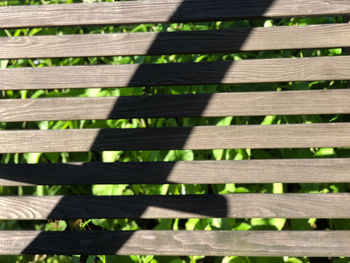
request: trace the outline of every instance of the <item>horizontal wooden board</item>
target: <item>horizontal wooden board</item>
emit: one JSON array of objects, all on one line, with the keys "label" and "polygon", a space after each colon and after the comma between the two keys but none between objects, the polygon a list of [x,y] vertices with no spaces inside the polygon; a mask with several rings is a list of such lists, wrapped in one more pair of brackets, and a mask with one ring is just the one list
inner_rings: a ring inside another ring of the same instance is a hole
[{"label": "horizontal wooden board", "polygon": [[240,148],[300,148],[323,147],[350,147],[350,123],[321,123],[319,124],[264,125],[207,126],[187,127],[157,128],[99,129],[44,130],[16,130],[0,131],[0,153],[49,152],[74,152],[120,150],[159,150],[182,149],[217,149]]},{"label": "horizontal wooden board", "polygon": [[293,58],[271,59],[252,59],[229,62],[183,63],[153,64],[129,64],[114,66],[107,65],[89,66],[25,68],[6,69],[0,70],[0,90],[39,89],[84,88],[140,86],[184,85],[207,84],[221,84],[248,83],[297,81],[340,80],[350,80],[350,56],[331,57]]},{"label": "horizontal wooden board", "polygon": [[130,118],[142,118],[181,117],[212,117],[235,116],[280,115],[319,114],[350,114],[350,89],[341,90],[321,90],[299,91],[269,92],[244,92],[186,95],[135,96],[84,98],[60,98],[38,99],[2,99],[0,106],[0,121],[8,122],[54,120],[84,120]]},{"label": "horizontal wooden board", "polygon": [[0,196],[0,219],[33,220],[82,218],[143,218],[147,219],[160,218],[230,218],[350,218],[350,193],[342,194],[245,194],[207,195],[167,195],[163,196],[157,195],[117,196],[46,196],[42,197],[28,196]]},{"label": "horizontal wooden board", "polygon": [[300,16],[331,15],[341,15],[350,13],[350,3],[345,0],[309,0],[305,1],[291,0],[281,0],[277,1],[267,0],[241,0],[237,1],[223,0],[214,1],[208,0],[154,0],[150,1],[130,1],[111,3],[79,4],[67,5],[68,4],[52,5],[22,6],[0,7],[0,28],[32,27],[51,26],[78,25],[117,24],[168,22],[180,22],[212,20],[226,20],[244,18],[258,18]]},{"label": "horizontal wooden board", "polygon": [[109,254],[128,255],[132,254],[149,255],[197,255],[220,256],[298,256],[329,257],[350,256],[349,248],[350,244],[350,231],[229,231],[163,231],[142,230],[138,231],[74,231],[56,232],[24,231],[0,231],[0,254],[4,255],[23,254],[63,254],[67,255],[78,254]]},{"label": "horizontal wooden board", "polygon": [[265,28],[244,28],[231,30],[213,31],[194,31],[176,32],[116,34],[97,34],[49,36],[16,37],[12,38],[4,37],[0,37],[0,59],[29,58],[79,57],[100,56],[180,54],[186,53],[230,52],[237,51],[271,50],[290,49],[345,47],[350,46],[350,24],[330,24],[328,25],[290,26],[284,26]]},{"label": "horizontal wooden board", "polygon": [[322,183],[330,182],[337,183],[350,183],[350,158],[323,159],[288,159],[264,160],[207,161],[163,162],[125,163],[80,163],[58,164],[0,164],[0,185],[9,186],[44,185],[81,184],[170,184],[178,183],[185,184],[214,184],[237,183]]}]

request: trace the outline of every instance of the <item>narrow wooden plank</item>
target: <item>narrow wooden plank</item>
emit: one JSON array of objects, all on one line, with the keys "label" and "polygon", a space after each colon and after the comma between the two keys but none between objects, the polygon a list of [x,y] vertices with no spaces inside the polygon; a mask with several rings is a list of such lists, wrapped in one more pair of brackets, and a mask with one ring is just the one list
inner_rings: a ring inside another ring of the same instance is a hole
[{"label": "narrow wooden plank", "polygon": [[292,159],[258,160],[212,161],[159,162],[127,163],[80,163],[58,164],[0,164],[0,185],[5,186],[53,185],[111,184],[213,184],[238,183],[324,183],[328,182],[337,183],[350,183],[350,158],[324,159]]},{"label": "narrow wooden plank", "polygon": [[[343,22],[348,23],[349,25],[350,21],[350,16],[348,15],[347,15],[343,17]],[[350,53],[350,48],[348,47],[343,49],[343,54],[345,54],[349,55]],[[350,88],[350,83],[349,81],[347,87]]]},{"label": "narrow wooden plank", "polygon": [[350,147],[350,123],[321,123],[319,124],[264,125],[209,126],[185,127],[159,128],[99,129],[43,130],[12,130],[0,132],[0,153],[27,152],[72,152],[118,150],[159,150],[182,149],[217,149],[240,148],[299,148],[322,147]]},{"label": "narrow wooden plank", "polygon": [[158,0],[150,1],[130,1],[111,3],[79,4],[42,5],[34,6],[13,6],[0,8],[0,28],[33,27],[75,25],[119,24],[141,23],[170,22],[182,22],[211,20],[224,20],[254,18],[261,18],[299,16],[332,15],[341,15],[350,13],[350,5],[348,1],[344,0],[309,0],[305,1],[291,0],[281,0],[277,1],[267,0],[242,0],[238,1],[222,0],[217,1],[203,0],[170,0],[166,1]]},{"label": "narrow wooden plank", "polygon": [[158,218],[219,218],[223,217],[236,218],[350,218],[350,193],[341,194],[238,194],[216,195],[167,195],[163,196],[157,195],[117,196],[46,196],[42,197],[30,196],[0,196],[0,219],[33,220],[82,218],[143,218],[147,219]]},{"label": "narrow wooden plank", "polygon": [[77,254],[107,254],[128,255],[132,254],[147,255],[179,255],[238,256],[290,256],[329,257],[350,256],[349,248],[350,244],[350,231],[229,231],[163,231],[142,230],[138,231],[68,231],[62,232],[22,231],[0,231],[0,254],[4,255],[25,254],[64,254],[68,255]]},{"label": "narrow wooden plank", "polygon": [[227,93],[183,95],[137,96],[87,98],[60,98],[38,99],[2,99],[0,106],[0,121],[8,122],[54,120],[84,120],[130,118],[137,118],[186,117],[212,117],[235,116],[278,115],[321,114],[350,114],[350,89],[337,90],[288,91],[278,92],[245,92]]},{"label": "narrow wooden plank", "polygon": [[16,37],[14,38],[0,37],[0,59],[28,58],[73,57],[104,56],[131,55],[149,55],[195,53],[222,52],[266,50],[293,49],[318,48],[345,47],[350,46],[350,24],[328,24],[330,25],[288,26],[284,26],[265,28],[247,28],[219,31],[194,31],[176,32],[116,34],[97,34],[50,36]]},{"label": "narrow wooden plank", "polygon": [[184,63],[152,64],[129,64],[114,66],[107,65],[89,66],[26,68],[6,69],[0,70],[0,90],[40,89],[83,88],[139,86],[183,85],[206,84],[220,84],[276,82],[291,81],[341,80],[350,80],[350,56],[338,56],[336,57],[288,58],[276,59],[256,59],[228,62]]}]

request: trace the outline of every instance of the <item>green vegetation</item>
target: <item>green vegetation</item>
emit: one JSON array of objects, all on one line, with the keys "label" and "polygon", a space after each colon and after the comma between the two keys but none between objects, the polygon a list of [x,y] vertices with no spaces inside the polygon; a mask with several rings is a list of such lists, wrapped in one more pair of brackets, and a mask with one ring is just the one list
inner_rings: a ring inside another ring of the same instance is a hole
[{"label": "green vegetation", "polygon": [[[102,219],[58,221],[54,222],[36,221],[0,221],[0,230],[18,230],[22,229],[62,231],[66,229],[76,229],[87,230],[98,227],[110,230],[156,229],[160,230],[175,229],[197,230],[201,229],[248,230],[260,229],[291,230],[330,229],[335,230],[350,229],[350,220],[337,220],[333,219],[321,221],[316,219],[295,220],[291,219],[255,219],[248,219],[132,220],[126,219],[106,220]],[[350,149],[281,149],[269,150],[227,149],[208,151],[191,151],[187,150],[167,151],[123,151],[90,153],[8,154],[0,155],[0,163],[77,162],[101,161],[105,162],[201,160],[224,160],[293,158],[350,157]],[[68,186],[6,187],[0,187],[0,195],[53,195],[76,194],[113,195],[146,194],[185,194],[224,193],[273,193],[294,192],[309,193],[348,192],[350,185],[342,184],[275,184],[182,185],[114,185]],[[126,119],[99,121],[51,121],[16,123],[0,123],[0,129],[71,129],[103,127],[114,128],[163,127],[209,125],[264,124],[339,122],[349,121],[349,116],[345,115],[273,116],[210,118]],[[109,88],[100,89],[17,91],[1,92],[1,99],[20,98],[69,97],[78,97],[177,94],[250,91],[300,90],[346,88],[347,83],[343,81],[321,82],[313,82],[225,85],[201,85],[177,87],[144,87],[113,89]],[[204,54],[182,55],[143,56],[78,58],[48,59],[24,59],[0,61],[1,68],[63,66],[109,64],[186,62],[213,61],[231,61],[250,58],[299,57],[316,56],[332,56],[341,55],[343,50],[335,49],[246,52],[238,52],[230,54]],[[90,34],[124,32],[149,32],[189,30],[223,29],[245,27],[337,23],[342,22],[342,17],[286,19],[198,23],[176,24],[151,24],[120,26],[98,26],[41,28],[10,30],[0,30],[0,36],[22,36],[68,34]],[[137,256],[126,257],[112,256],[91,256],[85,259],[75,256],[40,256],[0,256],[0,262],[46,262],[50,263],[67,262],[105,262],[109,263],[122,262],[160,263],[165,262],[175,263],[186,262],[257,263],[267,262],[272,263],[283,262],[296,263],[309,262],[308,258],[269,258],[221,257],[204,259],[203,257],[171,257]],[[70,3],[82,1],[25,0],[27,1],[2,1],[0,5]],[[350,262],[350,259],[332,259],[332,262],[341,263]],[[98,2],[92,0],[83,2]]]}]

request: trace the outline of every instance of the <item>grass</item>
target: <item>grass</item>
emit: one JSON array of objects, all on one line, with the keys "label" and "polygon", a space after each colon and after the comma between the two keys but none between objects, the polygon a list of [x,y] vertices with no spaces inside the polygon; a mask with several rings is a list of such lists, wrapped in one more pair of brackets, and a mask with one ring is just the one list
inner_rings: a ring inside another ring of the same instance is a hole
[{"label": "grass", "polygon": [[[68,229],[87,230],[98,227],[111,230],[163,229],[209,230],[213,229],[238,230],[268,229],[289,230],[331,229],[335,230],[350,229],[350,220],[284,219],[254,219],[225,219],[153,220],[105,219],[46,221],[0,221],[0,230],[29,229],[62,231]],[[100,161],[105,162],[203,160],[235,160],[250,159],[350,157],[350,149],[314,148],[312,149],[281,149],[269,150],[227,149],[204,151],[179,150],[175,151],[116,151],[77,153],[48,153],[8,154],[0,155],[0,163],[39,163]],[[308,193],[349,192],[349,184],[277,184],[266,184],[188,185],[111,185],[12,187],[0,187],[0,195],[40,195],[91,194],[98,195],[157,194],[252,193],[274,193],[295,192]],[[190,126],[207,125],[266,124],[338,122],[349,122],[349,115],[314,115],[310,116],[269,116],[249,117],[195,118],[125,119],[101,121],[51,121],[16,123],[0,123],[0,129],[73,129],[98,127],[119,128]],[[177,87],[145,87],[114,89],[108,88],[100,89],[17,91],[6,91],[1,93],[1,99],[20,98],[69,97],[122,96],[137,95],[184,94],[223,92],[278,90],[297,90],[346,88],[346,81],[317,82],[222,85],[201,85]],[[333,49],[248,52],[238,52],[230,54],[204,54],[182,55],[144,56],[81,58],[0,60],[0,68],[64,66],[110,64],[187,62],[212,61],[232,61],[251,58],[275,58],[325,56],[336,56],[345,53],[341,48]],[[7,30],[0,30],[0,36],[22,36],[68,34],[146,32],[219,29],[246,27],[338,23],[343,21],[341,17],[311,18],[263,20],[176,24],[154,24],[119,26],[98,26],[42,28]],[[169,262],[173,263],[192,262],[250,263],[275,262],[303,263],[310,262],[308,258],[268,258],[226,257],[206,258],[202,257],[108,256],[73,257],[63,256],[37,255],[35,256],[0,256],[0,262],[46,262],[50,263],[67,262],[131,262],[154,263]],[[28,0],[24,1],[2,1],[0,5],[69,3],[82,1],[41,1]],[[342,263],[350,260],[345,258],[333,258],[332,262]]]}]

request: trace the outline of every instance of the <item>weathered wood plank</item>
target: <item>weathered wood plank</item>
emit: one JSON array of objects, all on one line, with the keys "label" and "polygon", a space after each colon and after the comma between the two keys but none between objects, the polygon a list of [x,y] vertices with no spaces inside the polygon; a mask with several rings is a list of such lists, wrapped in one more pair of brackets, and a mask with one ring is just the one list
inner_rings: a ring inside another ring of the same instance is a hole
[{"label": "weathered wood plank", "polygon": [[258,160],[212,161],[159,162],[127,163],[80,163],[58,164],[6,164],[0,165],[0,185],[7,186],[46,185],[79,184],[77,185],[88,184],[171,184],[177,183],[186,184],[214,184],[237,183],[324,183],[328,182],[339,183],[350,183],[350,158],[325,159],[292,159]]},{"label": "weathered wood plank", "polygon": [[51,232],[29,231],[0,231],[0,254],[6,255],[21,254],[110,254],[127,255],[132,254],[149,255],[195,255],[228,256],[234,255],[241,256],[308,256],[329,257],[350,256],[349,248],[350,244],[350,231],[223,231],[160,231],[143,230],[139,231],[79,231]]},{"label": "weathered wood plank", "polygon": [[46,36],[20,37],[11,38],[5,37],[0,37],[0,59],[28,58],[71,57],[106,56],[129,55],[149,55],[195,53],[222,52],[263,50],[297,49],[314,48],[346,47],[350,45],[350,24],[329,24],[331,25],[289,26],[283,26],[267,28],[248,28],[220,31],[203,31],[177,32],[114,34],[105,34]]},{"label": "weathered wood plank", "polygon": [[93,66],[80,66],[29,68],[6,69],[0,70],[0,90],[37,89],[85,88],[104,87],[148,86],[206,84],[220,84],[276,82],[291,81],[339,80],[350,80],[350,56],[338,56],[336,57],[288,58],[276,59],[256,59],[227,62],[185,63],[153,64],[129,64],[114,66],[105,65]]},{"label": "weathered wood plank", "polygon": [[322,147],[350,147],[350,123],[320,123],[318,124],[265,125],[207,126],[188,127],[154,128],[100,129],[43,130],[9,130],[0,132],[0,153],[49,152],[72,152],[118,150],[159,150],[182,149],[216,149],[239,148],[299,148]]},{"label": "weathered wood plank", "polygon": [[350,114],[350,90],[344,89],[342,90],[326,90],[271,92],[245,92],[227,93],[183,95],[137,96],[87,98],[60,98],[38,99],[2,99],[0,106],[0,121],[9,122],[51,120],[83,120],[129,118],[137,118],[186,117],[199,117],[246,116],[269,115],[327,114]]},{"label": "weathered wood plank", "polygon": [[350,194],[344,193],[342,194],[238,194],[216,195],[167,195],[163,196],[155,195],[121,196],[46,196],[42,197],[28,196],[0,196],[0,219],[36,220],[51,219],[94,218],[203,218],[211,217],[216,218],[226,217],[233,218],[350,218]]},{"label": "weathered wood plank", "polygon": [[281,0],[277,1],[267,0],[239,0],[235,1],[225,0],[214,1],[208,0],[154,0],[150,1],[130,1],[111,3],[79,4],[67,5],[68,4],[53,5],[21,6],[0,7],[0,28],[33,27],[75,25],[119,24],[142,23],[169,22],[176,22],[224,20],[254,18],[283,17],[298,16],[341,15],[350,13],[350,5],[348,1],[344,0],[309,0],[305,1],[289,0]]}]

